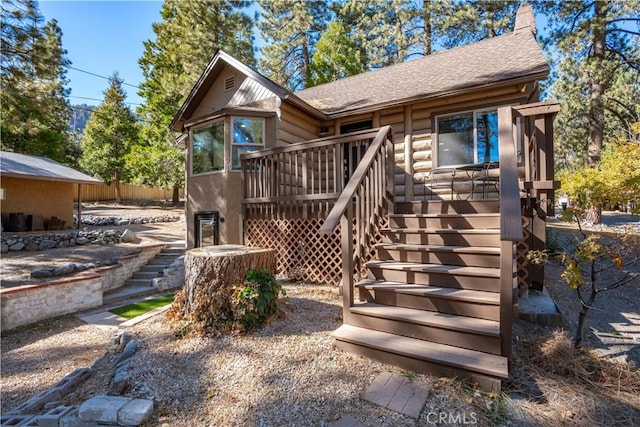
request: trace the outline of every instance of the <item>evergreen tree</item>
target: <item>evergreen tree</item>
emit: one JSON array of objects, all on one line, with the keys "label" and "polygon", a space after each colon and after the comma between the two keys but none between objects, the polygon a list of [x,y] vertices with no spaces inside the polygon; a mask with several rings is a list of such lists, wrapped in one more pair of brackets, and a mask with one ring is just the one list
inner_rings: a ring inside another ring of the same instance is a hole
[{"label": "evergreen tree", "polygon": [[138,142],[139,134],[139,127],[133,114],[125,102],[126,94],[122,88],[122,81],[116,72],[109,78],[110,86],[104,93],[104,100],[99,106],[95,108],[86,126],[82,143],[82,155],[80,162],[82,167],[108,184],[114,183],[117,203],[121,202],[120,189],[120,183],[128,181],[129,173],[126,160]]},{"label": "evergreen tree", "polygon": [[360,57],[360,52],[353,41],[347,34],[341,22],[331,22],[319,38],[310,66],[311,70],[310,86],[313,86],[333,81],[353,75],[358,74],[364,71],[364,64]]},{"label": "evergreen tree", "polygon": [[312,84],[311,67],[311,60],[319,37],[326,27],[326,21],[329,17],[330,11],[325,0],[312,0],[305,2],[294,0],[257,0],[262,9],[262,19],[257,23],[266,44],[261,50],[263,56],[260,62],[260,68],[268,77],[281,85],[293,90],[301,89]]},{"label": "evergreen tree", "polygon": [[514,27],[515,18],[520,2],[516,0],[489,1],[483,0],[453,0],[444,8],[440,7],[437,14],[432,15],[432,20],[435,32],[442,46],[447,49],[472,43],[488,38],[511,32]]},{"label": "evergreen tree", "polygon": [[37,2],[30,0],[10,0],[2,3],[1,36],[1,89],[0,100],[2,120],[1,131],[2,149],[12,151],[48,157],[66,163],[67,135],[67,125],[71,111],[67,100],[68,90],[64,87],[68,84],[65,67],[71,63],[65,58],[66,52],[62,47],[62,33],[55,20],[45,22],[37,7]]},{"label": "evergreen tree", "polygon": [[[559,94],[575,95],[577,97],[561,97],[561,122],[566,126],[582,125],[578,131],[566,134],[567,140],[558,140],[560,144],[585,153],[587,165],[594,168],[598,165],[603,147],[607,138],[614,135],[607,135],[607,111],[619,109],[620,105],[615,106],[608,94],[621,73],[631,73],[632,77],[625,78],[637,83],[640,64],[638,53],[638,38],[640,32],[620,27],[624,24],[639,22],[637,2],[633,0],[619,0],[615,1],[597,0],[595,1],[543,1],[540,5],[548,11],[550,34],[546,41],[570,66],[561,67],[557,77],[554,90]],[[595,205],[587,214],[588,219],[596,224],[601,222],[601,205]],[[623,110],[630,111],[636,110],[637,98],[628,105],[623,105]]]},{"label": "evergreen tree", "polygon": [[156,39],[144,41],[144,53],[139,62],[145,79],[138,93],[145,101],[138,111],[145,121],[142,133],[143,144],[129,161],[136,164],[134,182],[165,187],[172,187],[174,191],[174,201],[177,202],[177,190],[184,184],[184,152],[173,143],[177,135],[168,129],[171,121],[217,49],[223,49],[249,66],[256,66],[253,46],[252,19],[241,11],[248,5],[248,1],[223,2],[216,0],[193,0],[189,1],[165,0],[161,12],[162,22],[152,24]]}]

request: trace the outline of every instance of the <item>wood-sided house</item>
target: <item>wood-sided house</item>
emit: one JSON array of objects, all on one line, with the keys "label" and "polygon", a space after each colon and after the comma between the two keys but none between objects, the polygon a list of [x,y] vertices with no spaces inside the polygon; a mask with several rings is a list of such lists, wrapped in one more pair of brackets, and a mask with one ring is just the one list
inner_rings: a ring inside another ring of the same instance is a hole
[{"label": "wood-sided house", "polygon": [[334,333],[338,347],[418,371],[459,376],[495,389],[507,375],[511,348],[511,326],[519,295],[531,287],[541,288],[543,272],[524,266],[523,255],[527,249],[544,247],[544,221],[556,187],[553,177],[552,123],[558,104],[538,102],[540,82],[550,71],[536,40],[532,9],[526,5],[520,8],[513,33],[292,93],[222,51],[217,52],[172,122],[172,129],[181,133],[187,152],[187,247],[230,242],[278,249],[278,272],[298,279],[343,285],[344,325]]}]

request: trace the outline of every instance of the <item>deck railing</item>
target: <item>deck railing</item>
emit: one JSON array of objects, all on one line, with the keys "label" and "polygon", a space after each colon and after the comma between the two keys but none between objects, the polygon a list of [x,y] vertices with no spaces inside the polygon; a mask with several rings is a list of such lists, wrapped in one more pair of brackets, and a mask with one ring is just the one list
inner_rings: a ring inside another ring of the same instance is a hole
[{"label": "deck railing", "polygon": [[245,219],[258,218],[324,218],[329,212],[353,174],[369,146],[378,132],[376,129],[348,134],[263,150],[241,156],[241,166],[243,181],[243,215]]},{"label": "deck railing", "polygon": [[333,208],[327,217],[319,232],[326,235],[331,234],[340,223],[341,237],[342,269],[342,287],[344,307],[352,307],[354,302],[353,295],[354,272],[356,276],[363,270],[366,259],[365,252],[370,249],[368,240],[375,230],[381,219],[390,209],[393,198],[393,150],[390,125],[379,129],[373,141],[367,150]]},{"label": "deck railing", "polygon": [[[501,258],[500,289],[500,327],[503,356],[511,357],[511,348],[512,324],[516,314],[515,310],[518,296],[516,249],[516,242],[523,240],[521,193],[525,194],[528,201],[535,200],[539,210],[544,214],[548,208],[549,201],[553,202],[553,193],[559,184],[554,180],[553,157],[553,119],[558,110],[558,103],[547,102],[515,107],[502,107],[498,111],[499,159],[500,164],[499,175],[500,189],[499,194],[500,208]],[[521,182],[518,175],[518,160],[516,142],[520,138],[523,157],[521,161],[524,167],[524,178]]]}]

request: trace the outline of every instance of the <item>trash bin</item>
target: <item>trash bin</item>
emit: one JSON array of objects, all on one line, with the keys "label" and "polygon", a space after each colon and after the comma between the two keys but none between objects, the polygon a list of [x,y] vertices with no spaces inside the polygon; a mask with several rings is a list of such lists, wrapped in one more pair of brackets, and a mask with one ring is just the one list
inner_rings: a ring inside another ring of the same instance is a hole
[{"label": "trash bin", "polygon": [[19,232],[26,231],[27,228],[26,223],[27,217],[21,212],[15,212],[9,214],[9,218],[8,231]]}]

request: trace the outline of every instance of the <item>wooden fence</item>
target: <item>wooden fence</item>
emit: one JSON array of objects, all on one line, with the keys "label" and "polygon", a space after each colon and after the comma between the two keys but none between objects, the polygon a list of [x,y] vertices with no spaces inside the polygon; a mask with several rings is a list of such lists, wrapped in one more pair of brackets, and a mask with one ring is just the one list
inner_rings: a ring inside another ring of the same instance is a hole
[{"label": "wooden fence", "polygon": [[[120,183],[120,194],[122,200],[171,200],[173,196],[173,190],[152,187],[138,186],[130,184]],[[96,185],[92,184],[83,184],[81,197],[83,202],[115,200],[115,187],[113,184],[109,185],[101,184]],[[179,197],[184,199],[184,189],[179,189]],[[77,191],[74,197],[74,202],[78,201]]]}]

